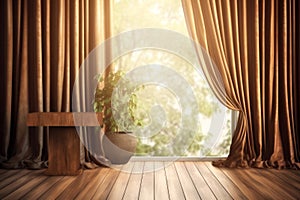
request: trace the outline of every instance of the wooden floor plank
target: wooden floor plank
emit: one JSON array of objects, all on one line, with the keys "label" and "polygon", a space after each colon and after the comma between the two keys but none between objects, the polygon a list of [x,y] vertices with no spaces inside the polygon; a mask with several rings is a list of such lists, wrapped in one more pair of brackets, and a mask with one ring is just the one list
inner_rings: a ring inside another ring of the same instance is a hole
[{"label": "wooden floor plank", "polygon": [[273,195],[269,192],[267,187],[263,183],[258,180],[250,173],[247,172],[251,169],[250,168],[248,169],[234,170],[234,173],[238,175],[238,178],[243,179],[246,183],[247,187],[251,187],[255,189],[254,190],[255,194],[260,195],[262,199],[272,199],[272,195],[274,198],[274,195]]},{"label": "wooden floor plank", "polygon": [[39,199],[39,197],[43,194],[59,181],[59,180],[63,178],[62,176],[47,176],[47,178],[39,185],[35,187],[28,193],[21,198],[24,199]]},{"label": "wooden floor plank", "polygon": [[232,198],[229,193],[225,190],[223,186],[214,175],[210,171],[206,166],[204,162],[195,162],[195,166],[196,165],[198,169],[200,174],[202,175],[206,182],[213,192],[217,199],[224,199],[222,200],[232,199]]},{"label": "wooden floor plank", "polygon": [[275,181],[277,186],[283,189],[280,185],[286,186],[284,188],[284,190],[294,197],[300,197],[300,184],[295,182],[294,181],[292,185],[291,182],[286,176],[281,176],[283,170],[278,171],[276,174],[272,173],[270,169],[264,169],[258,171],[263,175],[261,176],[267,177],[270,181],[271,179],[273,184]]},{"label": "wooden floor plank", "polygon": [[215,176],[224,187],[229,194],[230,194],[233,199],[247,199],[247,198],[233,182],[218,168],[214,167],[210,162],[205,162],[206,167],[211,171],[211,173],[215,175]]},{"label": "wooden floor plank", "polygon": [[153,200],[154,198],[154,163],[152,162],[145,162],[143,170],[142,180],[141,185],[139,197],[139,199],[148,200]]},{"label": "wooden floor plank", "polygon": [[10,178],[8,177],[14,176],[21,172],[23,172],[21,173],[28,172],[29,174],[30,170],[18,169],[19,170],[14,169],[12,170],[7,170],[5,173],[1,174],[0,179],[1,183],[4,179]]},{"label": "wooden floor plank", "polygon": [[108,197],[109,200],[122,199],[124,195],[125,190],[128,184],[129,179],[134,165],[134,162],[130,162],[123,166],[123,167]]},{"label": "wooden floor plank", "polygon": [[298,170],[290,169],[284,169],[286,170],[281,170],[288,173],[292,175],[291,176],[295,177],[294,178],[299,180],[300,172],[299,168]]},{"label": "wooden floor plank", "polygon": [[48,190],[39,197],[39,199],[43,200],[52,199],[56,199],[70,184],[78,178],[78,176],[62,176],[64,177],[57,182]]},{"label": "wooden floor plank", "polygon": [[0,169],[0,177],[2,173],[3,174],[9,171],[10,170],[4,169]]},{"label": "wooden floor plank", "polygon": [[[287,172],[291,170],[283,170],[271,169],[267,169],[269,170],[264,170],[268,173],[280,178],[281,179],[286,183],[282,185],[287,185],[293,188],[298,191],[300,191],[300,172],[297,179],[297,176],[294,180],[292,176],[291,178]],[[269,176],[268,174],[267,176]]]},{"label": "wooden floor plank", "polygon": [[13,170],[9,171],[5,174],[3,174],[2,179],[1,181],[0,179],[0,192],[1,194],[1,189],[15,181],[19,179],[19,178],[28,174],[32,171],[30,170]]},{"label": "wooden floor plank", "polygon": [[133,168],[128,184],[126,189],[124,195],[123,199],[126,200],[138,199],[139,195],[141,182],[142,178],[142,175],[144,166],[144,162],[136,162]]},{"label": "wooden floor plank", "polygon": [[185,162],[186,167],[193,182],[202,200],[203,199],[212,199],[210,200],[216,199],[216,198],[210,188],[207,184],[202,176],[199,172],[197,168],[196,167],[193,162]]},{"label": "wooden floor plank", "polygon": [[185,164],[182,162],[175,162],[175,168],[177,172],[179,179],[181,183],[181,187],[183,188],[183,191],[185,195],[186,199],[200,199],[200,197],[196,188],[186,169]]},{"label": "wooden floor plank", "polygon": [[286,199],[284,200],[292,199],[296,199],[292,194],[291,195],[288,187],[287,187],[284,189],[276,184],[273,183],[278,183],[276,179],[269,179],[272,177],[265,177],[265,175],[262,170],[264,169],[249,169],[244,172],[249,175],[247,176],[253,177],[253,178],[259,186],[259,190],[257,190],[258,192],[268,194],[270,197],[271,198],[275,196],[280,199]]},{"label": "wooden floor plank", "polygon": [[94,169],[96,170],[84,170],[84,172],[77,177],[76,181],[72,182],[67,188],[66,186],[65,190],[55,199],[60,200],[64,200],[68,198],[69,199],[73,199],[85,188],[88,183],[88,182],[93,181],[91,182],[96,181],[93,179],[96,179],[95,172],[100,170],[98,169]]},{"label": "wooden floor plank", "polygon": [[155,198],[153,198],[159,200],[161,199],[168,200],[169,198],[169,194],[166,175],[165,169],[165,165],[164,162],[156,162],[154,163],[155,173],[154,171],[155,175],[154,179],[155,183],[154,190]]},{"label": "wooden floor plank", "polygon": [[294,183],[296,185],[300,185],[300,170],[285,170],[269,169],[269,171],[276,175],[279,175],[280,174],[288,178],[290,183],[291,182]]},{"label": "wooden floor plank", "polygon": [[26,194],[31,192],[31,190],[39,185],[48,177],[40,173],[33,177],[33,178],[17,189],[12,192],[7,196],[4,198],[3,199],[3,200],[6,199],[8,200],[9,199],[13,200],[23,198]]},{"label": "wooden floor plank", "polygon": [[258,193],[257,194],[257,189],[253,183],[251,182],[250,181],[243,171],[248,169],[237,169],[225,168],[221,168],[221,169],[226,176],[234,183],[238,186],[238,187],[248,199],[266,199],[267,197]]},{"label": "wooden floor plank", "polygon": [[[28,182],[32,179],[36,177],[36,175],[40,175],[44,173],[44,170],[33,170],[29,173],[19,178],[18,178],[9,184],[4,187],[0,190],[0,199],[2,199],[16,190],[17,190]],[[24,171],[28,171],[30,170],[26,170]]]},{"label": "wooden floor plank", "polygon": [[95,194],[98,187],[102,184],[105,179],[107,175],[111,169],[107,167],[100,167],[102,168],[92,169],[92,170],[95,177],[93,179],[89,180],[87,184],[75,198],[75,199],[79,200],[84,199],[91,199],[94,195]]},{"label": "wooden floor plank", "polygon": [[120,170],[118,170],[111,168],[102,183],[98,186],[96,191],[93,197],[91,198],[96,200],[103,199],[107,199],[115,182],[118,177],[120,173]]},{"label": "wooden floor plank", "polygon": [[6,170],[0,176],[0,199],[105,199],[168,199],[254,199],[299,199],[300,195],[300,171],[294,170],[254,169],[237,169],[219,168],[213,167],[209,162],[177,162],[173,163],[148,161],[150,162],[131,162],[118,168],[118,170],[110,168],[100,168],[92,170],[84,170],[83,174],[78,176],[48,176],[44,175],[44,170]]},{"label": "wooden floor plank", "polygon": [[179,179],[175,168],[174,163],[173,163],[169,165],[165,168],[166,171],[167,183],[169,190],[169,196],[171,200],[180,200],[185,199],[185,197],[182,189],[181,184]]}]

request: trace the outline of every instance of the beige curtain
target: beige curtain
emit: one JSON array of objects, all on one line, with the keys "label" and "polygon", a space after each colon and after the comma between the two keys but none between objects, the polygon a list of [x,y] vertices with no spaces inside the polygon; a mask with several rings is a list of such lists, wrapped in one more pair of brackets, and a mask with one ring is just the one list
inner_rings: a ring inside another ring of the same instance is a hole
[{"label": "beige curtain", "polygon": [[[47,154],[46,138],[47,130],[42,128],[27,128],[26,123],[27,112],[71,112],[71,97],[74,80],[81,64],[92,49],[110,35],[109,22],[110,7],[108,1],[102,0],[4,0],[0,4],[0,20],[1,24],[0,39],[1,52],[0,57],[0,79],[1,83],[0,114],[0,161],[1,167],[12,168],[18,168],[22,167],[37,168],[46,166]],[[85,158],[89,161],[89,155]]]},{"label": "beige curtain", "polygon": [[257,167],[296,168],[300,166],[300,120],[299,116],[300,112],[299,96],[300,92],[300,33],[299,29],[300,19],[300,6],[298,0],[268,0],[264,1],[254,0],[182,0],[183,7],[188,27],[191,37],[205,48],[215,64],[212,69],[204,66],[204,72],[211,87],[219,99],[229,108],[240,111],[239,118],[230,149],[230,153],[227,159],[212,163],[217,166],[240,167]]}]

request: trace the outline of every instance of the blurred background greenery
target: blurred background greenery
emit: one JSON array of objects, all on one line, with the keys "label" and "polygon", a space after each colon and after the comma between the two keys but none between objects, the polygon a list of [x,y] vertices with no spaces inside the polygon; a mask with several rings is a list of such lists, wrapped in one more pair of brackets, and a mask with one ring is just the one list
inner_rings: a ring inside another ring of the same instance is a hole
[{"label": "blurred background greenery", "polygon": [[[185,140],[184,136],[178,136],[178,129],[180,125],[181,115],[181,109],[177,98],[169,89],[156,85],[146,85],[143,89],[138,91],[138,97],[139,105],[135,112],[145,125],[152,123],[149,113],[153,105],[159,105],[164,109],[167,121],[164,124],[160,131],[148,137],[139,137],[138,145],[136,155],[145,156],[197,156],[201,155],[214,156],[226,156],[228,153],[232,134],[231,111],[225,108],[217,101],[203,76],[187,61],[171,53],[155,49],[145,49],[133,51],[115,60],[113,64],[115,67],[127,72],[137,67],[155,63],[172,68],[186,80],[192,88],[197,98],[199,113],[198,119],[199,123],[199,127],[194,134],[192,143],[187,147],[182,147],[180,141]],[[113,27],[112,34],[116,35],[122,32],[136,29],[147,28],[157,28],[173,30],[182,34],[188,37],[188,33],[180,0],[114,0],[113,6],[112,21]],[[205,142],[210,138],[209,127],[214,123],[222,123],[222,127],[218,139],[214,146],[206,147]],[[214,122],[212,120],[213,115],[225,109],[225,116],[224,121]],[[174,138],[180,140],[174,145],[169,145]],[[122,42],[121,40],[118,47],[122,47]]]}]

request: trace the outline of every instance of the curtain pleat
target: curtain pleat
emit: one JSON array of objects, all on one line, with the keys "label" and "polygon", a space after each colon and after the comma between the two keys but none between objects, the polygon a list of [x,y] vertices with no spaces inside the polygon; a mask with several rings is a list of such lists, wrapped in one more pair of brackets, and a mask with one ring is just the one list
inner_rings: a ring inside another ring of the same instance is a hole
[{"label": "curtain pleat", "polygon": [[[214,0],[182,0],[183,7],[189,31],[192,38],[206,50],[216,65],[203,65],[204,73],[212,89],[220,101],[229,108],[240,112],[236,129],[232,139],[229,155],[226,160],[222,160],[212,163],[217,166],[238,167],[264,167],[287,168],[299,168],[300,164],[299,149],[299,87],[299,66],[299,41],[300,34],[298,25],[300,20],[299,7],[299,2],[295,0],[269,0],[265,1],[229,0],[220,1]],[[198,54],[202,53],[198,49]]]},{"label": "curtain pleat", "polygon": [[[103,26],[109,27],[110,10],[104,10],[108,8],[109,1],[99,0],[30,0],[5,0],[0,2],[0,22],[3,29],[0,33],[0,44],[1,48],[0,61],[0,70],[1,91],[3,96],[0,100],[1,104],[0,113],[0,166],[6,168],[39,168],[47,166],[47,137],[48,129],[40,127],[32,128],[27,128],[26,124],[27,114],[31,112],[71,112],[71,97],[74,83],[79,70],[80,66],[91,50],[110,36]],[[86,161],[90,160],[88,151],[86,153]]]}]

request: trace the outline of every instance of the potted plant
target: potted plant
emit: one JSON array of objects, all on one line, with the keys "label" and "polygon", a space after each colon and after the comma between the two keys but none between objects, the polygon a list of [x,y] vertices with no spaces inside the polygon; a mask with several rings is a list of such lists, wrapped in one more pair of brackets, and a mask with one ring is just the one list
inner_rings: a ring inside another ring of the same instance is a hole
[{"label": "potted plant", "polygon": [[105,77],[101,76],[97,76],[98,86],[95,92],[95,96],[93,104],[95,112],[99,112],[103,113],[103,127],[105,134],[102,141],[103,150],[106,158],[110,160],[112,164],[122,164],[127,163],[135,151],[137,143],[137,138],[132,133],[133,128],[136,126],[142,126],[141,121],[134,116],[134,111],[137,107],[137,97],[136,92],[141,88],[136,86],[128,79],[124,78],[124,72],[120,70],[114,72],[110,71]]}]

